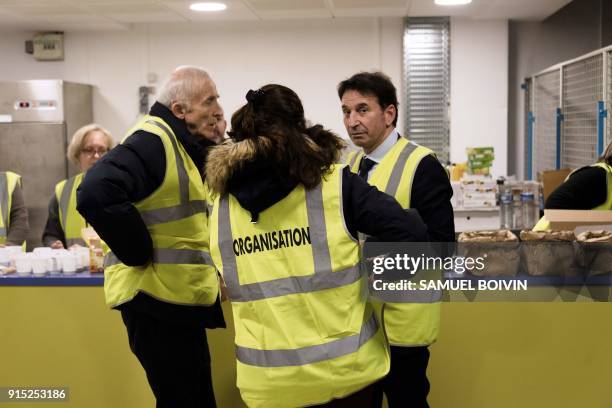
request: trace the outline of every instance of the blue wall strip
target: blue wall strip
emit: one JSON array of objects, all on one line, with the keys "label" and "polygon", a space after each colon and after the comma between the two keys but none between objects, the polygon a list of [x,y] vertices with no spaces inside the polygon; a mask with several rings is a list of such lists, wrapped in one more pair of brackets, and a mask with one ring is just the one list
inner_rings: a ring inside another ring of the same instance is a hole
[{"label": "blue wall strip", "polygon": [[560,108],[556,108],[556,168],[558,171],[561,167],[561,127],[563,120],[563,115]]},{"label": "blue wall strip", "polygon": [[607,117],[607,111],[605,107],[604,101],[598,101],[598,120],[597,125],[598,129],[597,150],[597,155],[598,157],[602,155],[604,150],[604,138],[605,120]]},{"label": "blue wall strip", "polygon": [[533,113],[534,112],[528,111],[527,130],[527,180],[533,180],[533,124],[535,120]]}]

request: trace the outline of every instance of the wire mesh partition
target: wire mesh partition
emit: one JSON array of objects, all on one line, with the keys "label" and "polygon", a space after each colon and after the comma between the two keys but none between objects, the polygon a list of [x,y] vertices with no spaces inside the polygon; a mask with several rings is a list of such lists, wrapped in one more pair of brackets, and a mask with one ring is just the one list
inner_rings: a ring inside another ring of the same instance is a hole
[{"label": "wire mesh partition", "polygon": [[449,160],[449,128],[448,111],[450,95],[450,26],[448,18],[407,18],[405,22],[404,39],[404,89],[406,93],[405,122],[405,134],[412,140],[435,151],[440,161],[444,163]]},{"label": "wire mesh partition", "polygon": [[612,125],[607,110],[612,104],[612,46],[608,46],[572,60],[558,64],[531,77],[533,93],[531,109],[535,120],[530,132],[529,126],[525,126],[525,142],[527,146],[532,137],[532,152],[527,148],[525,152],[526,163],[531,158],[533,177],[539,172],[563,167],[576,168],[594,163],[607,145],[612,142]]},{"label": "wire mesh partition", "polygon": [[560,74],[559,70],[554,70],[534,77],[533,82],[533,111],[535,119],[534,128],[533,155],[532,159],[533,165],[533,171],[535,175],[540,171],[556,169],[557,124],[557,119],[556,112],[560,105]]},{"label": "wire mesh partition", "polygon": [[563,133],[561,149],[561,167],[577,168],[594,163],[598,156],[597,148],[598,126],[598,103],[603,100],[603,54],[599,54],[563,66],[563,99],[562,103],[563,121]]}]

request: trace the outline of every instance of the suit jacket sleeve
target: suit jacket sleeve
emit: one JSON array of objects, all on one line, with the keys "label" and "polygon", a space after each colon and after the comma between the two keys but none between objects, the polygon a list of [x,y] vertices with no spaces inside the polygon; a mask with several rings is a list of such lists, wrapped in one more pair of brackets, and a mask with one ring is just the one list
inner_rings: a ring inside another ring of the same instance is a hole
[{"label": "suit jacket sleeve", "polygon": [[451,202],[453,191],[447,173],[439,162],[434,156],[428,155],[422,159],[415,172],[411,194],[411,201],[410,206],[418,211],[427,226],[430,240],[436,242],[455,242],[454,214]]},{"label": "suit jacket sleeve", "polygon": [[415,209],[404,210],[393,197],[381,192],[345,167],[343,171],[343,206],[345,220],[349,231],[356,239],[358,231],[374,237],[379,241],[388,242],[404,242],[417,241],[422,242],[428,240],[427,227]]}]

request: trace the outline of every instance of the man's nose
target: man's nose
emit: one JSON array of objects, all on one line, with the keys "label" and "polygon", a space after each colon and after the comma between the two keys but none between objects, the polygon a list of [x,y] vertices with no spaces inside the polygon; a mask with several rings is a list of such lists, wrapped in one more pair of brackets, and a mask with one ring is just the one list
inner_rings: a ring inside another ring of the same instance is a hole
[{"label": "man's nose", "polygon": [[216,117],[218,117],[222,115],[222,108],[218,100],[215,100],[215,102],[213,108],[213,115]]},{"label": "man's nose", "polygon": [[348,123],[349,127],[355,127],[359,125],[360,123],[358,118],[355,112],[351,112],[348,117]]}]

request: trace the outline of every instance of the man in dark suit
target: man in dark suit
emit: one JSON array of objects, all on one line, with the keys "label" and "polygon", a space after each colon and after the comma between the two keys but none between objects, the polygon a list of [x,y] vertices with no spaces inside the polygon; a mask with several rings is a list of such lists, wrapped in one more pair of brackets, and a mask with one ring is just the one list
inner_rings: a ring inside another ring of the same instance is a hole
[{"label": "man in dark suit", "polygon": [[[349,154],[348,161],[351,169],[369,182],[396,199],[403,208],[417,209],[428,228],[429,240],[441,242],[453,242],[455,238],[453,210],[451,205],[452,189],[447,174],[432,150],[416,144],[401,136],[396,129],[398,108],[396,89],[386,74],[361,72],[340,83],[338,87],[338,95],[341,100],[345,126],[352,142],[362,150]],[[428,407],[427,400],[429,384],[426,374],[429,357],[428,346],[437,340],[440,317],[440,299],[434,299],[429,303],[413,303],[407,298],[405,302],[380,300],[378,307],[391,347],[391,371],[382,382],[381,388],[387,397],[390,407]]]}]

